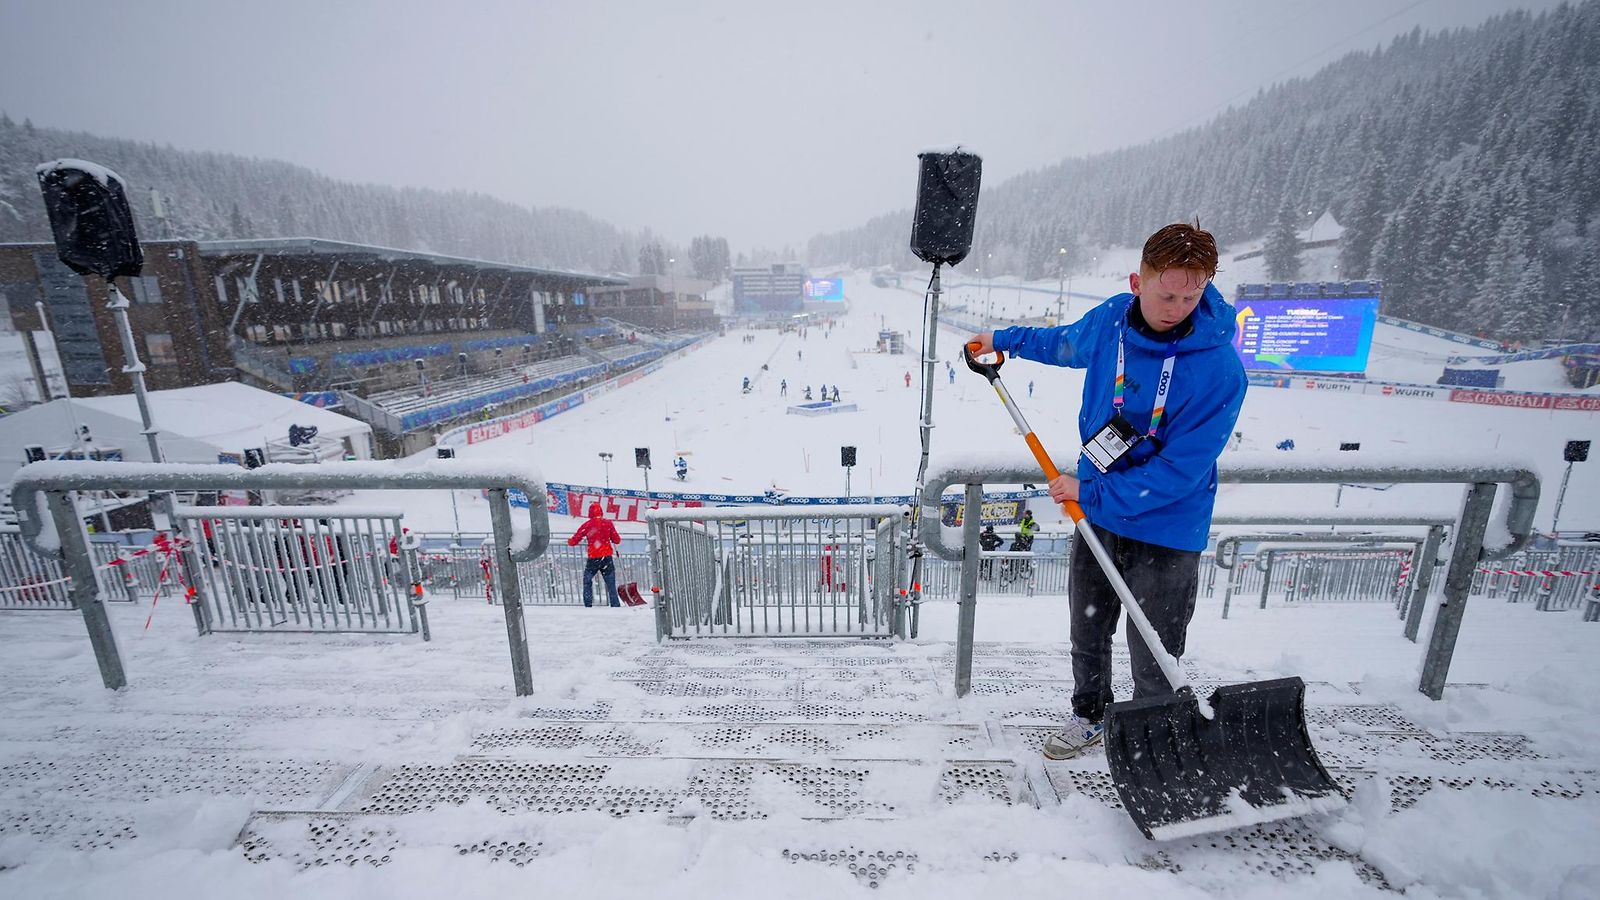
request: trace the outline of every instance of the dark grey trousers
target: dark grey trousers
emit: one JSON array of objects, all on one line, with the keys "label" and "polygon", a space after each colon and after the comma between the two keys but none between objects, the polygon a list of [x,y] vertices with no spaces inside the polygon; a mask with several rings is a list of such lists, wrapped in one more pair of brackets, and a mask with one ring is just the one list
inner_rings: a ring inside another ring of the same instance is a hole
[{"label": "dark grey trousers", "polygon": [[[1072,700],[1074,713],[1087,721],[1099,721],[1112,699],[1112,643],[1121,614],[1121,603],[1081,534],[1075,534],[1071,552],[1069,591],[1071,611],[1071,658],[1075,685]],[[1186,629],[1194,613],[1199,579],[1199,552],[1173,549],[1119,536],[1098,527],[1094,530],[1169,653],[1178,658],[1184,653]],[[1136,699],[1173,692],[1171,687],[1131,620],[1128,637]]]}]

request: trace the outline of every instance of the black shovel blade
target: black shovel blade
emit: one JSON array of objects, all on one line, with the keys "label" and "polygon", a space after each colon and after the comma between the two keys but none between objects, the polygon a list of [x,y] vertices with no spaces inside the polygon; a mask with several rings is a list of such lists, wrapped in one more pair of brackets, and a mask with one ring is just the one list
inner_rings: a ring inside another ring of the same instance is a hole
[{"label": "black shovel blade", "polygon": [[1298,676],[1218,688],[1209,700],[1215,717],[1207,721],[1200,713],[1196,698],[1188,692],[1111,704],[1106,714],[1105,746],[1110,773],[1126,810],[1147,838],[1167,840],[1343,808],[1347,800],[1318,759],[1303,718],[1304,683]]}]

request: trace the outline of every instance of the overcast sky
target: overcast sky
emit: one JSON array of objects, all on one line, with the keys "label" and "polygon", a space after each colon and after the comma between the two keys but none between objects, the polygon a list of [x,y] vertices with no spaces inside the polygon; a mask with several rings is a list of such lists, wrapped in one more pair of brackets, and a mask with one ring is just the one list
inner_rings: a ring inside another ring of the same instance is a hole
[{"label": "overcast sky", "polygon": [[917,151],[959,142],[984,155],[986,184],[1069,157],[1135,144],[1196,124],[1276,81],[1310,73],[1347,51],[1372,47],[1418,25],[1431,29],[1474,25],[1505,9],[1548,9],[1557,0],[1099,0],[764,2],[400,2],[0,0],[0,110],[40,125],[291,161],[339,178],[396,185],[482,191],[517,203],[573,207],[627,228],[649,227],[677,242],[703,232],[727,237],[735,247],[792,245],[913,203]]}]

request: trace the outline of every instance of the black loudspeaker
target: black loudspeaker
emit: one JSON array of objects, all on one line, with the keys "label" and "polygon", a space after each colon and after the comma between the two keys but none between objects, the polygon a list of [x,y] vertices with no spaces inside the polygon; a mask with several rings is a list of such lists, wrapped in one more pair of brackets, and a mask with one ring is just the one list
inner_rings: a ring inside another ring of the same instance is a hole
[{"label": "black loudspeaker", "polygon": [[120,176],[100,166],[79,160],[64,159],[38,166],[36,173],[43,195],[59,258],[65,264],[80,275],[94,274],[108,279],[125,276],[138,276],[142,270],[143,256],[136,234],[134,219]]},{"label": "black loudspeaker", "polygon": [[1361,444],[1358,442],[1341,442],[1339,449],[1342,451],[1359,451]]},{"label": "black loudspeaker", "polygon": [[256,448],[248,448],[243,451],[244,464],[246,468],[251,469],[259,468],[265,465],[265,454],[264,449]]},{"label": "black loudspeaker", "polygon": [[1566,442],[1563,458],[1565,462],[1580,462],[1587,461],[1589,453],[1591,441],[1587,440],[1575,440]]},{"label": "black loudspeaker", "polygon": [[843,446],[841,449],[841,465],[844,467],[854,467],[857,463],[857,448],[854,446]]},{"label": "black loudspeaker", "polygon": [[972,242],[981,175],[981,158],[973,154],[958,150],[950,152],[919,154],[920,174],[910,247],[918,258],[926,262],[956,265],[968,255]]},{"label": "black loudspeaker", "polygon": [[436,447],[436,454],[438,459],[454,459],[456,455],[453,447]]},{"label": "black loudspeaker", "polygon": [[650,452],[649,448],[635,448],[634,452],[635,456],[635,463],[637,468],[647,469],[651,468],[650,456]]}]

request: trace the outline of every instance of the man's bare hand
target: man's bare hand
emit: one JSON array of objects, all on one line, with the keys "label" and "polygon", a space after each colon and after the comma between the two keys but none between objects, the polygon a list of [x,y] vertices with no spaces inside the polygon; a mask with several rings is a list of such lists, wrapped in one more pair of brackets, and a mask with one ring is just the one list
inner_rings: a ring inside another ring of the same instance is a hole
[{"label": "man's bare hand", "polygon": [[974,344],[982,345],[979,349],[973,351],[974,356],[981,356],[985,354],[990,354],[994,352],[993,339],[993,332],[984,332],[971,336],[966,343],[969,347]]},{"label": "man's bare hand", "polygon": [[1080,481],[1073,476],[1062,474],[1048,484],[1050,497],[1059,504],[1070,500],[1076,502],[1079,498]]}]

